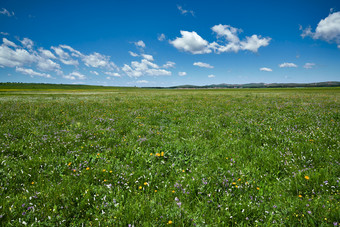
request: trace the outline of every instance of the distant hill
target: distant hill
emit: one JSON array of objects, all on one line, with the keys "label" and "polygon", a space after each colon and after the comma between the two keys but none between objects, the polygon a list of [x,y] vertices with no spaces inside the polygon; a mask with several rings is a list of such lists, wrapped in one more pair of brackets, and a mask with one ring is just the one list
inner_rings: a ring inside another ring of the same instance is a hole
[{"label": "distant hill", "polygon": [[[234,88],[286,88],[309,87],[340,87],[340,82],[334,81],[327,82],[305,83],[259,83],[237,84],[225,84],[227,83],[198,86],[194,85],[184,85],[168,87],[144,87],[142,88],[155,89],[211,89]],[[138,87],[120,87],[108,86],[86,85],[60,84],[55,84],[33,83],[0,83],[0,91],[13,90],[96,90],[107,91],[121,89],[128,90],[142,89]]]},{"label": "distant hill", "polygon": [[175,89],[183,89],[214,88],[286,88],[307,87],[338,87],[340,86],[340,82],[334,81],[329,81],[327,82],[306,83],[258,83],[238,84],[225,84],[227,83],[218,84],[206,85],[202,86],[188,85],[173,86],[168,88]]}]

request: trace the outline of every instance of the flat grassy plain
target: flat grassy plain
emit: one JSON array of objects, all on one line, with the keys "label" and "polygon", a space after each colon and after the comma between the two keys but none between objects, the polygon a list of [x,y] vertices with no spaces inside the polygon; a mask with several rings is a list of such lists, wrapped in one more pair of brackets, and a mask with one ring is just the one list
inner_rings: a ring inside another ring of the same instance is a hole
[{"label": "flat grassy plain", "polygon": [[141,226],[257,226],[338,226],[340,219],[339,211],[340,149],[340,88],[277,89],[181,90],[123,89],[55,89],[0,89],[0,226],[18,226],[22,224],[37,226]]}]

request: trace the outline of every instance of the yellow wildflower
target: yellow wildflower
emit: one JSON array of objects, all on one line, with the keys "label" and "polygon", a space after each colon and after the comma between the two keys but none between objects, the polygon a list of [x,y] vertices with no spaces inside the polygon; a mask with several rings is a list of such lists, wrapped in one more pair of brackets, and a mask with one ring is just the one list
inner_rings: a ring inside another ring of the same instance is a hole
[{"label": "yellow wildflower", "polygon": [[68,165],[69,167],[71,164],[71,162],[69,162]]},{"label": "yellow wildflower", "polygon": [[104,172],[107,170],[103,169],[103,173]]},{"label": "yellow wildflower", "polygon": [[164,156],[164,152],[161,152],[161,156],[163,157]]},{"label": "yellow wildflower", "polygon": [[302,195],[298,195],[298,197],[302,198]]},{"label": "yellow wildflower", "polygon": [[311,179],[308,177],[310,176],[308,176],[303,177],[307,180]]},{"label": "yellow wildflower", "polygon": [[258,187],[255,189],[259,190],[261,188]]},{"label": "yellow wildflower", "polygon": [[168,222],[168,224],[172,224],[173,223],[170,219]]},{"label": "yellow wildflower", "polygon": [[91,168],[87,167],[86,170],[89,170]]},{"label": "yellow wildflower", "polygon": [[139,189],[142,189],[142,186],[139,186]]},{"label": "yellow wildflower", "polygon": [[148,185],[148,183],[146,182],[144,182],[144,185]]},{"label": "yellow wildflower", "polygon": [[33,185],[35,182],[30,183]]}]

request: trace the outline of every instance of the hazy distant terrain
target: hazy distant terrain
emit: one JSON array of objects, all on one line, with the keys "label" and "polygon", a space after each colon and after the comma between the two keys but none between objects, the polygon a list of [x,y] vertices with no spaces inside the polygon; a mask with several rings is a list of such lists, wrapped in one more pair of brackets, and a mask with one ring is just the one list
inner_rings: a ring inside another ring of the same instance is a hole
[{"label": "hazy distant terrain", "polygon": [[314,226],[333,225],[339,221],[340,101],[340,88],[236,89],[141,89],[75,85],[13,84],[0,84],[0,187],[1,196],[0,221],[2,226],[36,225],[59,226],[126,226],[130,224],[136,226],[191,226],[195,225],[230,226],[282,225],[291,226],[309,225]]}]

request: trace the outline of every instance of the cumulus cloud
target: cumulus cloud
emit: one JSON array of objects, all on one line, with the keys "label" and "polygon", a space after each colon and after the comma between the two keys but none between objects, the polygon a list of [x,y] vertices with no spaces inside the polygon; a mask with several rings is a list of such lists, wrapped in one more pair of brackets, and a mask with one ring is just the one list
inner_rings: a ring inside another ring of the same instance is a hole
[{"label": "cumulus cloud", "polygon": [[288,68],[286,67],[291,68],[296,67],[294,68],[298,67],[296,64],[292,63],[283,63],[278,66],[281,68]]},{"label": "cumulus cloud", "polygon": [[23,46],[29,49],[32,49],[34,44],[34,43],[31,39],[27,38],[24,38],[21,42]]},{"label": "cumulus cloud", "polygon": [[246,50],[251,51],[256,53],[260,47],[264,47],[269,45],[271,38],[267,37],[268,38],[263,38],[260,36],[253,34],[255,35],[249,36],[251,37],[246,36],[245,39],[241,40],[240,39],[238,35],[242,33],[242,29],[235,28],[229,25],[224,25],[220,24],[212,27],[211,29],[217,34],[217,38],[219,38],[223,37],[228,42],[222,45],[215,43],[212,44],[212,46],[217,53],[228,52],[237,52],[240,50]]},{"label": "cumulus cloud", "polygon": [[15,15],[13,11],[11,12],[10,13],[7,9],[3,8],[2,9],[1,11],[0,9],[0,14],[5,15],[9,17],[14,16]]},{"label": "cumulus cloud", "polygon": [[330,43],[336,43],[339,49],[340,47],[340,12],[334,12],[329,14],[326,18],[321,20],[318,24],[315,30],[315,32],[312,32],[312,30],[311,26],[308,26],[308,27],[304,29],[300,25],[300,30],[302,30],[302,34],[301,35],[303,38],[307,36],[309,36],[313,38],[313,39],[317,39],[326,41]]},{"label": "cumulus cloud", "polygon": [[135,82],[137,83],[142,84],[146,84],[150,82],[146,80],[139,80],[137,81]]},{"label": "cumulus cloud", "polygon": [[131,51],[129,51],[129,54],[134,57],[140,56],[138,54]]},{"label": "cumulus cloud", "polygon": [[23,66],[23,65],[32,63],[36,61],[36,56],[30,53],[24,49],[19,48],[15,49],[14,50],[6,45],[4,45],[4,44],[0,46],[0,66],[5,67],[10,67]]},{"label": "cumulus cloud", "polygon": [[175,40],[171,41],[168,41],[177,49],[183,51],[189,52],[193,54],[198,54],[211,53],[212,51],[209,46],[209,42],[205,40],[194,31],[192,32],[184,31],[180,31],[182,37],[178,38],[178,36]]},{"label": "cumulus cloud", "polygon": [[141,40],[137,42],[134,42],[134,43],[136,46],[137,47],[145,48],[146,47],[145,43]]},{"label": "cumulus cloud", "polygon": [[96,71],[90,71],[90,73],[91,73],[98,76],[100,74]]},{"label": "cumulus cloud", "polygon": [[158,37],[157,37],[159,41],[161,41],[165,40],[165,36],[162,32],[162,34],[158,35]]},{"label": "cumulus cloud", "polygon": [[233,43],[237,43],[240,41],[238,36],[239,35],[237,34],[242,32],[242,29],[235,28],[229,25],[225,25],[219,24],[220,25],[216,25],[211,28],[217,35],[217,37],[223,37],[228,41]]},{"label": "cumulus cloud", "polygon": [[264,67],[260,68],[260,71],[272,72],[273,70],[270,68],[269,68]]},{"label": "cumulus cloud", "polygon": [[167,61],[166,64],[163,65],[162,68],[174,68],[176,63],[171,61]]},{"label": "cumulus cloud", "polygon": [[136,61],[132,61],[131,64],[131,66],[126,64],[122,67],[122,70],[130,77],[139,77],[143,75],[158,76],[170,76],[171,74],[171,72],[164,69],[162,69],[156,64],[147,60],[148,59],[142,59],[140,62]]},{"label": "cumulus cloud", "polygon": [[144,54],[142,54],[142,57],[149,61],[154,61],[154,59],[152,55]]},{"label": "cumulus cloud", "polygon": [[[14,43],[6,38],[2,38],[3,42],[0,47],[0,67],[16,67],[16,71],[32,76],[37,76],[49,78],[50,74],[37,72],[34,70],[43,71],[53,71],[58,75],[71,80],[82,80],[87,79],[85,75],[79,72],[75,71],[64,76],[60,62],[66,65],[72,65],[78,67],[80,60],[85,66],[93,68],[102,68],[106,70],[105,74],[117,77],[121,75],[113,71],[120,69],[110,60],[110,56],[108,56],[95,52],[88,55],[84,54],[68,45],[51,46],[53,53],[49,50],[40,47],[40,48],[34,46],[34,42],[28,38],[21,40],[21,46]],[[92,74],[99,75],[99,73],[95,71],[90,71]],[[155,63],[149,62],[148,65],[151,66]],[[145,56],[150,60],[150,56]],[[150,74],[154,74],[154,72],[150,72]],[[36,68],[31,68],[33,66]]]},{"label": "cumulus cloud", "polygon": [[182,13],[181,14],[185,15],[189,13],[193,16],[194,16],[194,11],[190,10],[187,10],[183,9],[183,7],[179,5],[177,5],[178,10]]},{"label": "cumulus cloud", "polygon": [[90,67],[99,68],[97,67],[110,69],[112,70],[113,68],[117,68],[115,64],[114,63],[110,61],[110,57],[94,52],[93,54],[87,55],[82,55],[82,59],[85,65],[89,67]]},{"label": "cumulus cloud", "polygon": [[250,37],[246,37],[246,40],[241,42],[241,49],[244,50],[248,50],[253,52],[256,53],[260,47],[263,47],[268,46],[271,39],[272,38],[261,38],[261,36],[253,35]]},{"label": "cumulus cloud", "polygon": [[306,69],[312,69],[315,65],[315,63],[305,63],[305,65],[303,67]]},{"label": "cumulus cloud", "polygon": [[211,74],[212,75],[208,75],[208,78],[215,78],[215,75]]},{"label": "cumulus cloud", "polygon": [[207,68],[214,68],[214,66],[212,66],[209,64],[201,62],[196,62],[192,64],[195,66],[197,66]]},{"label": "cumulus cloud", "polygon": [[36,76],[48,78],[52,78],[52,76],[50,74],[42,73],[37,72],[31,69],[24,68],[20,67],[16,67],[16,71],[30,76],[32,77]]},{"label": "cumulus cloud", "polygon": [[[205,40],[195,32],[180,31],[182,37],[178,38],[178,36],[175,40],[169,41],[173,46],[179,50],[189,52],[193,54],[200,54],[211,53],[213,50],[215,53],[232,52],[237,52],[240,50],[244,50],[251,51],[256,53],[260,47],[264,47],[269,45],[271,38],[267,37],[262,38],[262,37],[258,35],[246,36],[242,41],[239,37],[239,34],[242,33],[242,29],[235,28],[229,25],[224,25],[220,24],[214,26],[211,28],[214,33],[216,33],[218,40],[211,43]],[[223,38],[223,40],[220,39]]]},{"label": "cumulus cloud", "polygon": [[37,66],[40,70],[45,71],[56,71],[61,69],[60,65],[57,63],[49,59],[44,58],[40,57],[38,57],[37,64]]},{"label": "cumulus cloud", "polygon": [[15,48],[18,46],[13,42],[8,40],[9,39],[3,38],[3,44],[7,46],[11,46]]},{"label": "cumulus cloud", "polygon": [[56,59],[56,57],[51,51],[43,49],[44,48],[39,48],[39,50],[42,56],[46,58]]},{"label": "cumulus cloud", "polygon": [[122,76],[118,73],[114,72],[104,72],[104,74],[111,76],[117,77],[121,77]]},{"label": "cumulus cloud", "polygon": [[63,75],[63,78],[72,80],[76,80],[77,79],[82,80],[86,79],[86,76],[76,71],[74,72],[73,72],[67,75]]},{"label": "cumulus cloud", "polygon": [[178,75],[181,76],[186,76],[188,74],[185,72],[178,72]]}]

